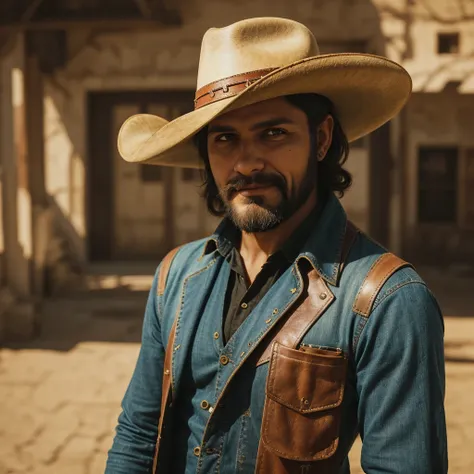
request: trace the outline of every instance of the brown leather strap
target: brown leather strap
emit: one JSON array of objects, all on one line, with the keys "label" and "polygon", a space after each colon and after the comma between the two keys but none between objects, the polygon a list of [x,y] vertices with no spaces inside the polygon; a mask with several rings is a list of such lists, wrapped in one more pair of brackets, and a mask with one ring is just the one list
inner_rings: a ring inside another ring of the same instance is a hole
[{"label": "brown leather strap", "polygon": [[403,267],[410,266],[410,264],[391,253],[387,253],[380,256],[373,265],[369,271],[356,297],[353,307],[353,311],[367,318],[370,314],[377,296],[380,290],[387,280],[399,269]]},{"label": "brown leather strap", "polygon": [[172,250],[164,257],[162,261],[158,278],[157,293],[159,296],[163,295],[165,289],[166,283],[167,278],[171,264],[176,254],[181,247],[179,246]]},{"label": "brown leather strap", "polygon": [[319,318],[332,301],[334,297],[323,280],[315,270],[311,270],[308,275],[308,283],[307,296],[303,301],[287,319],[277,328],[277,332],[267,345],[265,343],[265,349],[258,359],[257,366],[269,361],[274,341],[290,348],[296,348],[304,335],[307,331]]},{"label": "brown leather strap", "polygon": [[165,351],[165,356],[163,372],[161,406],[160,417],[158,425],[158,433],[154,456],[152,473],[155,473],[158,460],[158,455],[162,431],[165,412],[168,405],[171,405],[172,401],[171,391],[172,379],[172,356],[174,345],[176,330],[177,318],[175,318],[170,334],[167,347]]},{"label": "brown leather strap", "polygon": [[[177,318],[175,318],[173,325],[171,329],[165,353],[162,382],[162,392],[160,417],[158,425],[158,433],[153,464],[153,468],[152,472],[155,473],[158,459],[158,454],[162,431],[165,411],[167,406],[170,401],[171,395],[172,373],[171,374],[172,364],[172,356],[176,330]],[[157,294],[161,296],[164,292],[167,278],[171,264],[180,247],[177,247],[167,254],[162,261],[158,278]]]},{"label": "brown leather strap", "polygon": [[[271,354],[273,343],[277,342],[287,347],[296,348],[307,331],[319,318],[334,299],[333,295],[324,281],[314,269],[308,273],[308,281],[307,296],[303,301],[287,319],[277,328],[276,333],[271,341],[266,345],[264,350],[258,359],[257,366],[269,361]],[[347,221],[346,229],[342,246],[340,261],[340,268],[341,270],[359,231],[350,221]]]},{"label": "brown leather strap", "polygon": [[236,95],[264,76],[273,71],[277,68],[267,68],[269,69],[264,69],[252,71],[224,78],[206,85],[199,89],[195,95],[195,109],[198,109],[210,103],[218,101]]}]

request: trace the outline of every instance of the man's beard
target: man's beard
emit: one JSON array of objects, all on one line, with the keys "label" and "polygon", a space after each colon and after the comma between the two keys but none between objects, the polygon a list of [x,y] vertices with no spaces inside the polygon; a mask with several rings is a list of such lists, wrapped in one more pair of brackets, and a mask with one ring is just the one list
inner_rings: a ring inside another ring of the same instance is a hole
[{"label": "man's beard", "polygon": [[[294,215],[308,199],[312,191],[316,189],[317,181],[317,167],[315,159],[310,158],[305,175],[298,189],[293,191],[290,196],[287,183],[283,176],[273,173],[256,173],[250,176],[240,176],[233,179],[220,191],[220,196],[225,206],[227,216],[239,230],[249,233],[254,233],[270,231]],[[245,197],[247,209],[239,212],[231,201],[232,195],[251,184],[266,186],[275,186],[281,195],[281,201],[275,206],[265,205],[265,199],[260,196]]]}]

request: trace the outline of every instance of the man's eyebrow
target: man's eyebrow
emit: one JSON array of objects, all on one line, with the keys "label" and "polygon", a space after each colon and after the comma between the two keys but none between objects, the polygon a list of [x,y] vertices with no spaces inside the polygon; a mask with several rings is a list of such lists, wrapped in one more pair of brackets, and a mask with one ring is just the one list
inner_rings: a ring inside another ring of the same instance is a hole
[{"label": "man's eyebrow", "polygon": [[294,121],[287,117],[278,117],[276,118],[267,120],[254,124],[250,129],[251,131],[255,131],[261,129],[274,127],[279,125],[290,124],[294,124]]},{"label": "man's eyebrow", "polygon": [[[274,127],[279,125],[290,124],[294,124],[294,121],[287,117],[278,117],[276,118],[270,119],[254,124],[250,129],[250,131],[254,131],[262,129]],[[227,125],[220,125],[210,125],[208,129],[208,134],[215,133],[231,133],[237,131],[234,127]]]},{"label": "man's eyebrow", "polygon": [[210,125],[208,128],[208,134],[215,133],[226,133],[233,132],[237,131],[233,127],[224,125]]}]

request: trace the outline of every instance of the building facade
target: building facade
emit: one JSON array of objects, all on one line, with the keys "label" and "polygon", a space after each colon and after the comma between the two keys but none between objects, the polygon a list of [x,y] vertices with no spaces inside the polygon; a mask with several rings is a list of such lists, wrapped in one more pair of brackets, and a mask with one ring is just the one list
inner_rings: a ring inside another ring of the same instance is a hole
[{"label": "building facade", "polygon": [[383,128],[352,144],[347,167],[354,175],[354,185],[342,201],[352,221],[391,249],[416,262],[439,264],[474,262],[474,12],[464,11],[462,2],[432,1],[429,6],[415,0],[319,0],[242,2],[183,0],[177,2],[126,0],[112,2],[88,0],[57,2],[45,1],[34,11],[26,1],[4,3],[0,24],[2,48],[0,86],[0,143],[3,228],[0,237],[2,257],[0,275],[6,307],[22,314],[3,318],[6,333],[25,333],[22,324],[34,329],[34,304],[49,290],[78,284],[84,271],[92,262],[156,261],[174,246],[212,233],[218,220],[208,215],[200,195],[199,171],[125,163],[117,154],[116,143],[118,128],[133,113],[153,113],[170,119],[192,109],[202,33],[212,26],[222,26],[247,17],[268,16],[288,17],[303,22],[314,32],[323,53],[350,51],[380,54],[402,63],[414,78],[414,96],[401,114]]}]

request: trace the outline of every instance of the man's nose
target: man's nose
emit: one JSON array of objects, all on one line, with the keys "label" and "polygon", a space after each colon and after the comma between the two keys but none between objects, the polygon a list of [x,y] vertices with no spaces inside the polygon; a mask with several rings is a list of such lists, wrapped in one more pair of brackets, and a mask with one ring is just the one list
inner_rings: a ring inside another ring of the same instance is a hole
[{"label": "man's nose", "polygon": [[234,165],[234,171],[243,175],[248,176],[256,172],[259,172],[263,170],[265,165],[263,158],[259,153],[255,146],[250,143],[241,142],[241,145],[239,154],[236,161]]}]

